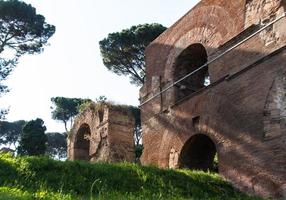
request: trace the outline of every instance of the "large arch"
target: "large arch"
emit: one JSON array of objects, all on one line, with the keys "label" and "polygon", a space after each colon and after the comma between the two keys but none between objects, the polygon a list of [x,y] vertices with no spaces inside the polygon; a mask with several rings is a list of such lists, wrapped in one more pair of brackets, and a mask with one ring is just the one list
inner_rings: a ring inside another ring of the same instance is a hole
[{"label": "large arch", "polygon": [[207,170],[214,171],[218,171],[217,167],[214,161],[215,161],[215,157],[217,154],[217,152],[215,144],[211,139],[211,138],[206,135],[202,134],[196,134],[186,141],[183,147],[182,148],[179,158],[179,167],[182,168],[186,168],[198,170],[209,171]]},{"label": "large arch", "polygon": [[204,46],[200,43],[196,43],[191,45],[184,50],[182,52],[177,58],[174,65],[174,72],[173,76],[175,81],[179,79],[196,70],[199,71],[196,72],[179,83],[174,86],[176,86],[175,97],[175,101],[179,100],[190,94],[199,90],[205,87],[209,82],[209,75],[207,66],[199,70],[198,70],[202,66],[208,61],[207,52]]},{"label": "large arch", "polygon": [[91,132],[90,127],[88,124],[85,123],[81,125],[76,134],[76,136],[74,146],[74,159],[77,160],[84,160],[89,161],[90,159],[90,140],[89,140]]},{"label": "large arch", "polygon": [[[244,15],[237,16],[235,12],[230,12],[230,8],[241,6],[245,7],[245,3],[241,2],[237,2],[227,1],[229,2],[220,5],[204,6],[199,6],[194,9],[178,22],[181,23],[175,25],[179,26],[184,23],[184,28],[173,29],[172,33],[171,42],[171,46],[176,47],[171,49],[167,56],[166,65],[164,76],[165,79],[172,81],[173,73],[173,67],[176,59],[180,53],[190,45],[196,43],[200,43],[207,47],[208,56],[215,52],[219,46],[235,36],[236,35],[243,30],[244,24]],[[196,17],[201,15],[201,13],[207,13],[209,14],[203,17]],[[185,32],[187,24],[189,31]],[[213,77],[215,81],[217,77]],[[222,19],[224,23],[221,23]]]}]

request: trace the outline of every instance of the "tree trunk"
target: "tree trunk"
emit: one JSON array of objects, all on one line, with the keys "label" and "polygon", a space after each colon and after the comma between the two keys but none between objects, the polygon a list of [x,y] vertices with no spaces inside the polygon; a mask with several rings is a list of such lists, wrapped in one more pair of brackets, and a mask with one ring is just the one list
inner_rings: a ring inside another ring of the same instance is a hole
[{"label": "tree trunk", "polygon": [[68,133],[67,124],[67,123],[64,119],[63,123],[64,121],[64,125],[65,127],[66,133]]}]

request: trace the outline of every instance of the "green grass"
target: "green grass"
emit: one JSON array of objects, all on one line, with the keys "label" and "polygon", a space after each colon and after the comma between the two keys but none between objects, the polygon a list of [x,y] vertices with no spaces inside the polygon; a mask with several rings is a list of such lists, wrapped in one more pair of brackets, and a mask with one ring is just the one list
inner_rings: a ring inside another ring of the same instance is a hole
[{"label": "green grass", "polygon": [[113,164],[100,163],[92,164],[85,162],[55,161],[45,157],[23,157],[15,158],[7,154],[0,154],[0,200],[22,200],[39,199],[48,200],[93,199],[124,199],[157,199],[172,199],[176,200],[181,199],[205,200],[209,199],[216,200],[228,200],[235,199],[258,200],[259,198],[248,196],[237,191],[228,183],[223,180],[216,174],[206,173],[198,171],[182,170],[165,170],[154,167],[144,167],[129,163]]}]

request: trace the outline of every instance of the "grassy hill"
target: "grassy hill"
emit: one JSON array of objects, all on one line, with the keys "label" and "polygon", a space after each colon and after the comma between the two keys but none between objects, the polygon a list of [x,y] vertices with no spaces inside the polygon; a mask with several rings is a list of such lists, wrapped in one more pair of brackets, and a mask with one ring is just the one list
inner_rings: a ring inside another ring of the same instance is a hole
[{"label": "grassy hill", "polygon": [[0,154],[0,200],[9,200],[22,199],[26,200],[37,199],[65,200],[76,199],[117,199],[145,199],[165,199],[180,199],[223,200],[238,199],[257,200],[260,198],[251,197],[234,190],[230,184],[224,181],[216,174],[207,173],[187,170],[165,170],[152,167],[144,167],[133,164],[124,163],[120,164],[106,164],[104,163],[92,164],[85,162],[65,162],[55,161],[45,157],[30,157],[14,158],[7,154]]}]

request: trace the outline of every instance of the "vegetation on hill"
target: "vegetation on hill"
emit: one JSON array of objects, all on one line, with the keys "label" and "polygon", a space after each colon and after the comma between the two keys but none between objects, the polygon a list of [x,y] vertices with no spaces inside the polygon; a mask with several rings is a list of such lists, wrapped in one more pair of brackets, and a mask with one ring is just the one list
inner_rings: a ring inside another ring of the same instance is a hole
[{"label": "vegetation on hill", "polygon": [[27,123],[23,128],[23,132],[20,137],[19,146],[17,147],[17,151],[18,155],[31,155],[35,156],[44,155],[46,150],[46,148],[47,136],[45,135],[46,127],[44,126],[44,122],[42,119],[38,118],[36,120],[32,120],[28,122]]},{"label": "vegetation on hill", "polygon": [[102,163],[92,164],[85,162],[58,161],[52,160],[46,157],[19,157],[15,158],[8,154],[0,154],[0,199],[10,200],[21,199],[54,199],[68,200],[72,199],[170,199],[237,199],[245,199],[252,200],[260,198],[250,197],[233,189],[231,185],[223,180],[218,175],[208,173],[185,170],[165,170],[154,167],[143,167],[133,164],[126,163],[116,164],[110,164]]}]

